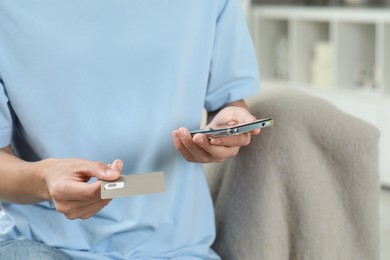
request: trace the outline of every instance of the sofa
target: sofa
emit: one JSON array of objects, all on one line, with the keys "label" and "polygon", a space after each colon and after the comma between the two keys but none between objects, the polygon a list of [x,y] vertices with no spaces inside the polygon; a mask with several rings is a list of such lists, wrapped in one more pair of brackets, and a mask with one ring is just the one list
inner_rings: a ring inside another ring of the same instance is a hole
[{"label": "sofa", "polygon": [[217,235],[213,248],[224,260],[290,260],[379,259],[379,195],[380,191],[378,161],[380,133],[377,128],[361,120],[343,112],[323,99],[309,95],[305,92],[287,88],[264,89],[258,96],[248,100],[249,108],[257,118],[273,117],[274,126],[262,130],[260,136],[254,136],[251,143],[242,149],[236,157],[230,158],[223,163],[206,165],[206,173],[215,207]]}]

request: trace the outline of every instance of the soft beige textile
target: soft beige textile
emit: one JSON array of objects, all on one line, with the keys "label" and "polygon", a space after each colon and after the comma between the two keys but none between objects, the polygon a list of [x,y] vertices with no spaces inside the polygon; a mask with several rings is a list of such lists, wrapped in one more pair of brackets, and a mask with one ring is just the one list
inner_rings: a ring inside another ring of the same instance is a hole
[{"label": "soft beige textile", "polygon": [[379,133],[376,128],[358,119],[343,113],[325,101],[297,91],[283,88],[263,91],[259,96],[250,101],[250,109],[258,118],[273,117],[275,125],[262,131],[261,135],[254,138],[250,145],[242,149],[237,157],[229,159],[222,164],[214,164],[206,166],[208,176],[215,203],[217,227],[217,237],[214,247],[224,260],[254,260],[258,259],[271,260],[298,259],[316,260],[351,259],[379,259],[379,209],[378,145]]}]

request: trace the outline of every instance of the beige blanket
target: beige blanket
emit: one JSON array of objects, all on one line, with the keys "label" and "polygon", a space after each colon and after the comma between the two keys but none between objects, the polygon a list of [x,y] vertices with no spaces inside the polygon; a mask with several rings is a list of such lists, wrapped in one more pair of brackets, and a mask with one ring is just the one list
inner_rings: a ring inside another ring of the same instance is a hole
[{"label": "beige blanket", "polygon": [[379,259],[379,213],[378,141],[379,133],[376,128],[358,119],[343,113],[325,101],[294,90],[284,89],[263,91],[259,96],[250,101],[250,108],[258,118],[273,117],[275,125],[262,131],[261,135],[254,138],[250,145],[242,149],[237,157],[229,159],[225,163],[209,165],[206,168],[215,204],[217,227],[217,237],[214,247],[224,260],[254,260],[258,259],[271,260],[298,259],[316,260],[351,259]]}]

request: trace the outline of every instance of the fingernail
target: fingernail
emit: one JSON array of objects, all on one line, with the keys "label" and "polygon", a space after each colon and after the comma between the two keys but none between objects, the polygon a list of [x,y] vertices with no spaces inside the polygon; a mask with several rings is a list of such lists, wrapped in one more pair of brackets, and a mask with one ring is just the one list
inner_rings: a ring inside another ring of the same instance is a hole
[{"label": "fingernail", "polygon": [[204,140],[201,136],[200,138],[196,138],[194,141],[195,143],[200,145],[204,144]]},{"label": "fingernail", "polygon": [[210,140],[211,144],[217,145],[221,143],[223,141],[220,139],[212,139]]},{"label": "fingernail", "polygon": [[237,124],[237,122],[235,121],[228,121],[226,124],[226,125],[231,126],[233,126]]},{"label": "fingernail", "polygon": [[187,135],[187,131],[184,129],[180,129],[179,132],[180,138],[185,138]]},{"label": "fingernail", "polygon": [[174,141],[175,139],[175,141],[179,139],[178,135],[178,131],[176,129],[175,131],[173,131],[172,135]]},{"label": "fingernail", "polygon": [[118,166],[119,170],[122,170],[124,165],[122,161],[120,159],[118,162]]},{"label": "fingernail", "polygon": [[110,168],[106,170],[105,173],[107,175],[111,175],[116,173],[116,171],[112,169],[110,169]]},{"label": "fingernail", "polygon": [[117,167],[118,161],[116,160],[114,160],[110,168],[112,169],[116,169]]}]

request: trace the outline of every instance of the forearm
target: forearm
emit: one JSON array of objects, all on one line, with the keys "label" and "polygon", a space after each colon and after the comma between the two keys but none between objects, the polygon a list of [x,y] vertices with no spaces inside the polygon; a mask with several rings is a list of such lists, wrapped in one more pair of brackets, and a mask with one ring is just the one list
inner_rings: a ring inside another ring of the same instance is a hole
[{"label": "forearm", "polygon": [[44,173],[43,169],[45,162],[27,162],[14,155],[10,147],[7,147],[0,149],[0,201],[5,201],[14,203],[27,204],[35,203],[50,199],[50,196],[45,183]]}]

